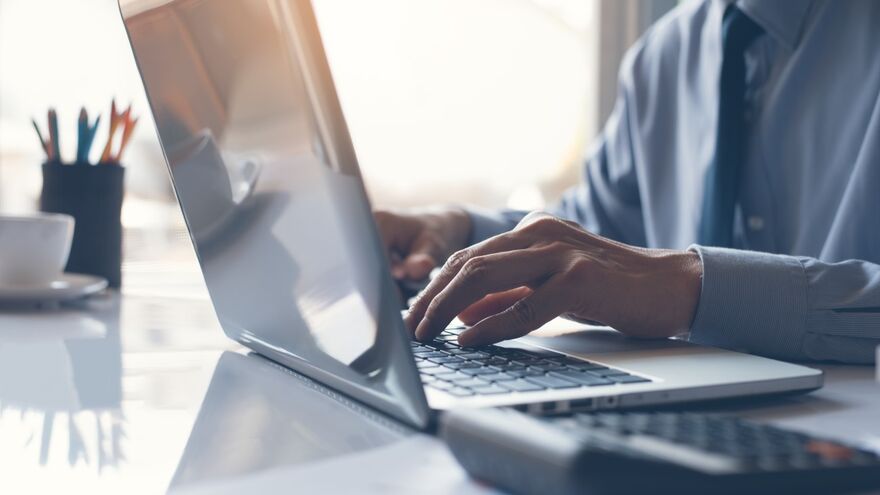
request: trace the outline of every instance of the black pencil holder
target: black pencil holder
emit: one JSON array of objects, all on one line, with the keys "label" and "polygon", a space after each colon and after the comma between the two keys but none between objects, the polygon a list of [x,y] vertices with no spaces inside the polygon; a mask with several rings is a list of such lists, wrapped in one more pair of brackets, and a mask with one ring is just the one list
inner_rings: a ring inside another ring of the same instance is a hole
[{"label": "black pencil holder", "polygon": [[67,214],[75,218],[75,227],[71,250],[65,271],[99,276],[107,279],[110,287],[119,288],[121,283],[122,228],[120,217],[124,191],[124,168],[117,164],[104,164],[96,165],[80,164],[66,165],[56,162],[43,163],[43,185],[40,201],[40,211]]}]

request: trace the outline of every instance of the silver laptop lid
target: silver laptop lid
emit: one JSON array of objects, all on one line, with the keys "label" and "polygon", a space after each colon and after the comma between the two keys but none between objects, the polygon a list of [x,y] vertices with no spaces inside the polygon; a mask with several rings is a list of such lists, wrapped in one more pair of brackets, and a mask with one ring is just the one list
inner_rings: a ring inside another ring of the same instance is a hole
[{"label": "silver laptop lid", "polygon": [[309,0],[120,0],[120,8],[148,96],[171,175],[218,318],[228,336],[278,361],[416,425],[426,425],[428,409],[399,313],[399,302],[362,182],[353,148],[338,100]]}]

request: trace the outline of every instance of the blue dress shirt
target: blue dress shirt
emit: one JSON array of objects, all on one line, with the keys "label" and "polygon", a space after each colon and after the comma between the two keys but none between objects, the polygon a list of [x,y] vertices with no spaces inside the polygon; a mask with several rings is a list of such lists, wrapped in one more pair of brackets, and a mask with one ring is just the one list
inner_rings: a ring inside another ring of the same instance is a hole
[{"label": "blue dress shirt", "polygon": [[[695,250],[701,256],[704,269],[702,293],[689,336],[690,341],[789,359],[832,360],[855,363],[874,362],[874,350],[880,341],[880,2],[869,0],[738,0],[737,5],[766,31],[746,51],[747,122],[749,127],[734,229],[734,250],[695,245],[706,171],[713,159],[718,108],[722,16],[728,0],[686,2],[660,20],[630,49],[621,67],[617,105],[585,163],[583,182],[568,191],[550,213],[573,220],[592,232],[634,245]],[[474,242],[511,229],[526,213],[519,211],[488,212],[471,209]]]}]

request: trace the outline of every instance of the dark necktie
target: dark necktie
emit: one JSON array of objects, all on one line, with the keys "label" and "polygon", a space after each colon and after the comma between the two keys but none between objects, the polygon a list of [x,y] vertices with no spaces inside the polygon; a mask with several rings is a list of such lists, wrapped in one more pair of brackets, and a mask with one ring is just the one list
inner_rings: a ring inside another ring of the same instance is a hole
[{"label": "dark necktie", "polygon": [[733,247],[733,224],[741,171],[745,155],[746,139],[745,98],[745,49],[764,31],[738,8],[732,4],[724,13],[722,28],[722,38],[723,56],[720,76],[719,107],[715,156],[705,178],[705,189],[698,238],[700,244],[710,246]]}]

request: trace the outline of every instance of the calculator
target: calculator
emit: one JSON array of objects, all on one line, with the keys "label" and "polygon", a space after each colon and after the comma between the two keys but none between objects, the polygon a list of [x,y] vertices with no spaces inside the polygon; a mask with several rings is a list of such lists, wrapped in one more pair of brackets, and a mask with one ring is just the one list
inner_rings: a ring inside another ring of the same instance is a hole
[{"label": "calculator", "polygon": [[531,494],[745,493],[840,493],[880,488],[880,458],[874,453],[836,441],[724,415],[683,412],[592,412],[550,417],[535,417],[510,409],[472,409],[449,412],[441,418],[440,433],[461,465],[474,477],[514,493]]}]

